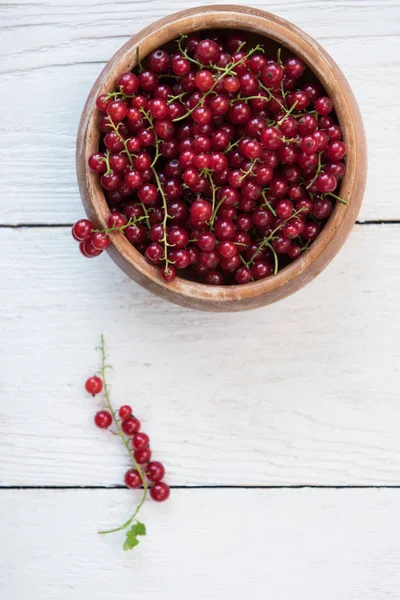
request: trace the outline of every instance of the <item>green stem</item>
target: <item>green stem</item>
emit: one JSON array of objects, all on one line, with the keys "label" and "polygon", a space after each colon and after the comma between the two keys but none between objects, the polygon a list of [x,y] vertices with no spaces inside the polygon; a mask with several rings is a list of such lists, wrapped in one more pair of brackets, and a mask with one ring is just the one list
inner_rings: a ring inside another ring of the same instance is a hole
[{"label": "green stem", "polygon": [[331,196],[342,203],[348,206],[349,202],[331,192],[329,192],[324,195],[326,196]]},{"label": "green stem", "polygon": [[146,219],[146,216],[142,216],[142,217],[135,218],[137,217],[132,217],[125,225],[119,226],[114,226],[110,228],[104,229],[99,229],[93,230],[93,233],[103,233],[105,237],[106,236],[113,232],[120,231],[118,232],[123,232],[126,228],[132,225],[136,225],[136,224],[144,219]]},{"label": "green stem", "polygon": [[[108,530],[99,531],[99,534],[106,534],[116,532],[126,528],[135,518],[143,505],[147,496],[148,486],[145,476],[141,468],[135,459],[126,439],[122,431],[118,420],[114,419],[114,422],[117,429],[117,434],[121,439],[133,463],[141,478],[143,485],[143,492],[141,500],[132,516],[120,527]],[[104,392],[107,405],[110,411],[114,416],[114,410],[112,406],[109,394],[108,385],[106,381],[106,371],[107,367],[104,340],[104,336],[101,334],[101,346],[99,347],[101,354],[101,375],[104,387]]]},{"label": "green stem", "polygon": [[264,201],[264,205],[270,210],[274,217],[278,216],[277,215],[276,212],[268,200],[266,196],[266,191],[264,190],[262,190],[262,197]]},{"label": "green stem", "polygon": [[277,125],[280,126],[286,119],[295,109],[296,106],[298,102],[297,99],[293,104],[289,111],[287,111],[287,112],[281,120],[277,122]]},{"label": "green stem", "polygon": [[124,147],[124,152],[127,154],[129,161],[131,167],[133,164],[132,155],[129,151],[127,147],[127,141],[119,132],[119,124],[117,125],[115,124],[111,118],[112,117],[108,117],[110,122],[109,124],[110,126],[119,138],[121,142],[122,142]]},{"label": "green stem", "polygon": [[318,155],[318,163],[317,170],[315,175],[308,185],[306,187],[307,191],[312,186],[321,172],[322,166],[321,160],[322,154],[322,152],[319,152]]}]

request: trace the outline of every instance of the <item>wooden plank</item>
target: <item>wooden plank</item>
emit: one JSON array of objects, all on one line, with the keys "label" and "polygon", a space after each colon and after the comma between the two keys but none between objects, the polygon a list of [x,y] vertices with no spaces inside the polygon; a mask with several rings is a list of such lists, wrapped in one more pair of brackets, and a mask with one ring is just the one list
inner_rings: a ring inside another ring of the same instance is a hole
[{"label": "wooden plank", "polygon": [[215,490],[175,490],[166,505],[145,504],[142,518],[147,524],[148,534],[133,551],[124,553],[120,547],[124,535],[115,534],[107,538],[96,536],[96,529],[116,524],[131,513],[134,493],[128,490],[0,491],[0,504],[4,517],[0,523],[1,544],[0,555],[0,589],[3,598],[14,599],[29,596],[29,600],[84,600],[88,598],[125,600],[132,597],[195,600],[207,598],[226,600],[263,597],[284,600],[306,600],[323,598],[327,600],[398,600],[400,544],[397,528],[392,525],[398,521],[399,490]]},{"label": "wooden plank", "polygon": [[208,314],[185,310],[154,297],[129,280],[106,256],[90,261],[81,257],[67,229],[0,230],[2,262],[0,329],[2,333],[1,363],[0,451],[3,458],[0,480],[3,485],[49,484],[110,485],[121,483],[127,461],[117,440],[93,428],[92,415],[102,403],[85,395],[83,383],[99,366],[94,348],[104,332],[115,372],[111,374],[115,403],[131,403],[151,437],[155,456],[166,463],[169,481],[174,484],[400,484],[400,406],[398,400],[398,367],[400,360],[400,310],[399,265],[400,227],[394,226],[357,226],[338,258],[308,287],[282,302],[253,312],[237,314]]},{"label": "wooden plank", "polygon": [[[131,34],[158,18],[184,6],[176,1],[167,4],[159,0],[115,3],[112,8],[101,0],[88,0],[63,3],[48,0],[42,3],[25,3],[4,5],[0,31],[1,47],[8,49],[0,60],[0,107],[6,117],[2,122],[3,137],[8,141],[0,147],[3,178],[2,193],[7,202],[0,214],[0,223],[66,223],[75,221],[82,213],[75,175],[74,156],[75,136],[81,109],[91,85],[105,62]],[[337,61],[349,79],[359,100],[365,121],[370,151],[370,173],[365,202],[359,219],[400,219],[400,204],[393,202],[393,190],[397,188],[397,155],[389,149],[396,147],[400,123],[393,83],[400,79],[399,53],[400,4],[394,0],[336,3],[312,2],[292,1],[253,4],[295,22],[322,43]],[[198,5],[197,0],[186,0],[185,7]],[[385,98],[384,118],[382,118],[382,98]]]}]

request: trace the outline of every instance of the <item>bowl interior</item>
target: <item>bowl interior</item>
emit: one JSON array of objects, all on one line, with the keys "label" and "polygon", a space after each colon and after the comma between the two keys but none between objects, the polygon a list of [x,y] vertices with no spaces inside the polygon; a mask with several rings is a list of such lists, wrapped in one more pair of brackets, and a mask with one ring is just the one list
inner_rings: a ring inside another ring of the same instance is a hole
[{"label": "bowl interior", "polygon": [[[109,62],[95,84],[85,106],[86,118],[80,127],[87,132],[83,138],[85,163],[90,155],[98,149],[99,133],[97,126],[98,114],[95,104],[96,95],[114,90],[118,76],[123,72],[134,69],[138,51],[141,61],[154,49],[169,43],[183,33],[216,30],[242,30],[252,42],[265,44],[267,55],[276,56],[278,47],[282,47],[282,58],[292,55],[299,56],[307,66],[307,81],[317,80],[333,100],[337,117],[343,132],[344,141],[350,150],[347,157],[347,170],[339,194],[347,201],[351,199],[355,179],[354,172],[356,166],[354,125],[351,118],[353,105],[357,108],[349,86],[337,66],[321,47],[304,33],[285,21],[259,11],[243,9],[239,15],[228,11],[228,7],[215,7],[199,13],[184,10],[182,17],[164,19],[141,32],[124,45]],[[303,275],[303,285],[317,274],[307,270],[325,249],[338,230],[348,211],[353,224],[358,211],[359,203],[354,206],[337,203],[331,216],[320,235],[307,252],[292,263],[282,268],[276,276],[243,285],[211,286],[179,277],[174,282],[166,284],[160,277],[158,269],[149,264],[120,232],[113,235],[111,253],[114,259],[127,271],[127,267],[134,267],[139,281],[162,295],[168,296],[167,290],[183,296],[221,302],[228,300],[234,302],[263,295],[275,289],[274,301],[300,287],[292,283],[299,275]],[[85,202],[89,215],[104,227],[109,215],[109,209],[97,177],[85,167],[85,181],[90,202]]]}]

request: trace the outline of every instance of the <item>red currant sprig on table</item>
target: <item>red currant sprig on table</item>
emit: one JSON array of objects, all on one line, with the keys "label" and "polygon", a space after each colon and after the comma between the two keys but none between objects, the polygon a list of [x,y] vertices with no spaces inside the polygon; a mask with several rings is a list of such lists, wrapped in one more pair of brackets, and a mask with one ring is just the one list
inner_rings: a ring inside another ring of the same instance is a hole
[{"label": "red currant sprig on table", "polygon": [[[332,102],[319,84],[309,80],[304,63],[298,58],[289,56],[283,61],[280,48],[275,56],[268,56],[262,45],[251,45],[241,32],[231,33],[221,31],[216,39],[204,39],[202,34],[179,37],[174,52],[162,47],[149,54],[143,67],[138,57],[134,72],[121,74],[117,82],[117,90],[97,97],[96,105],[100,112],[99,126],[101,133],[99,151],[89,158],[89,168],[99,176],[112,216],[119,221],[117,227],[150,264],[157,266],[164,281],[172,282],[179,272],[193,279],[189,271],[194,270],[197,279],[211,285],[243,284],[273,275],[307,250],[320,233],[336,202],[345,202],[337,193],[345,171],[346,148]],[[89,257],[98,255],[110,242],[105,230],[94,232],[90,223],[83,219],[74,226],[73,236],[81,242],[81,252]]]},{"label": "red currant sprig on table", "polygon": [[122,526],[112,529],[98,532],[102,534],[106,534],[126,530],[126,538],[123,545],[124,551],[134,548],[139,542],[138,536],[146,535],[146,529],[143,523],[138,520],[137,516],[145,501],[148,493],[155,502],[164,502],[170,496],[170,488],[163,480],[165,472],[164,466],[160,462],[151,460],[150,440],[147,434],[140,431],[141,423],[133,414],[130,405],[122,405],[117,412],[112,407],[106,376],[107,368],[104,341],[105,337],[101,336],[101,344],[99,348],[101,355],[101,377],[95,376],[89,378],[85,384],[86,390],[93,395],[99,394],[103,389],[107,407],[97,412],[94,418],[95,425],[102,429],[109,429],[111,425],[115,426],[115,434],[119,436],[126,448],[133,465],[125,474],[124,479],[127,488],[143,488],[142,497],[132,516]]}]

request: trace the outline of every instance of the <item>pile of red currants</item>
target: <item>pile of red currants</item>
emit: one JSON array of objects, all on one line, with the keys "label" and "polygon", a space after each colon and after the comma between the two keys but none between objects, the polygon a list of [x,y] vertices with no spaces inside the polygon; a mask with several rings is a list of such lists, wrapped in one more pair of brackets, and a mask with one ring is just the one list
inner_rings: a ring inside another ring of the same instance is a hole
[{"label": "pile of red currants", "polygon": [[118,78],[116,91],[100,95],[96,102],[100,113],[99,126],[101,133],[100,150],[89,158],[89,168],[98,174],[111,212],[107,229],[96,230],[90,221],[83,219],[74,224],[72,233],[85,257],[98,256],[110,243],[110,234],[119,230],[151,264],[159,266],[161,276],[166,282],[174,281],[178,270],[184,277],[191,269],[198,281],[215,285],[243,284],[273,275],[300,256],[318,236],[339,198],[338,189],[345,172],[345,146],[332,102],[312,76],[307,77],[304,63],[297,57],[283,58],[281,49],[269,57],[262,44],[250,44],[243,33],[218,31],[216,35],[183,35],[171,46],[153,51],[147,58],[144,67],[139,60],[133,72],[124,73]]}]

